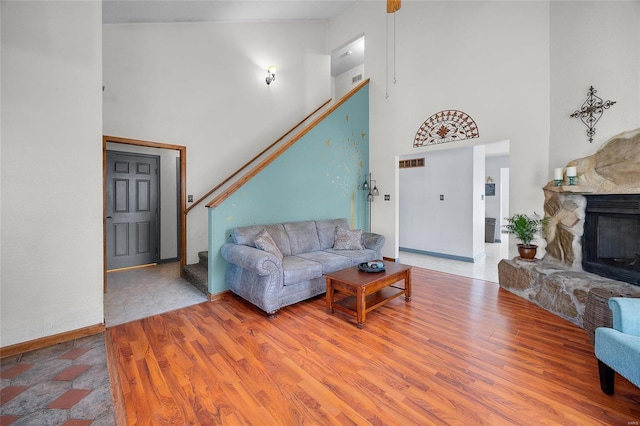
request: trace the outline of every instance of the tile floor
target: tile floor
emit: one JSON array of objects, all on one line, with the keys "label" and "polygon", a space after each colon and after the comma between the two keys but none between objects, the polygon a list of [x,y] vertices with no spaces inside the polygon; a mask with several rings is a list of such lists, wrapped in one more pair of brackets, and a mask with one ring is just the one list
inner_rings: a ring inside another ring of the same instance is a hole
[{"label": "tile floor", "polygon": [[158,265],[107,273],[107,292],[104,299],[105,321],[107,327],[109,327],[207,301],[207,297],[179,275],[179,261]]},{"label": "tile floor", "polygon": [[403,251],[399,253],[400,262],[414,266],[445,272],[456,275],[480,279],[491,282],[498,283],[498,273],[497,266],[501,259],[508,258],[509,234],[501,234],[501,243],[485,243],[485,256],[474,263],[454,260]]},{"label": "tile floor", "polygon": [[0,363],[0,425],[51,425],[80,426],[84,425],[111,426],[115,424],[115,414],[112,400],[104,341],[104,334],[100,334],[2,359]]}]

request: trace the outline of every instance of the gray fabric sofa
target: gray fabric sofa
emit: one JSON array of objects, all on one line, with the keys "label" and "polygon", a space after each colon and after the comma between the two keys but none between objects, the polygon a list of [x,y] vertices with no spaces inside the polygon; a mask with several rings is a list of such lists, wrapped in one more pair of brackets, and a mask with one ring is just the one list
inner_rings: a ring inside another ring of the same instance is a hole
[{"label": "gray fabric sofa", "polygon": [[[341,250],[333,248],[342,246],[336,244],[336,232],[340,238],[345,232],[349,234],[349,225],[346,219],[294,222],[266,225],[258,225],[236,228],[231,231],[232,242],[224,244],[221,250],[222,257],[229,262],[226,277],[226,284],[233,293],[245,299],[263,310],[271,317],[275,316],[278,309],[321,294],[327,291],[323,274],[354,266],[360,263],[382,258],[381,251],[385,241],[384,235],[362,232],[362,249]],[[256,238],[263,234],[265,229],[278,249],[275,254],[256,247]]]}]

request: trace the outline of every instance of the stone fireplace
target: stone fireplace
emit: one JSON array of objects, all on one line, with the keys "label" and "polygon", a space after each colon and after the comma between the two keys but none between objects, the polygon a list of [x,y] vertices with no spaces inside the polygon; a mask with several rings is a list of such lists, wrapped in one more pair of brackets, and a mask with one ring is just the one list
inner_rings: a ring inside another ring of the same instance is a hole
[{"label": "stone fireplace", "polygon": [[[616,279],[626,278],[634,284],[638,284],[638,270],[621,266],[623,262],[633,263],[640,254],[640,242],[638,238],[640,225],[640,129],[624,133],[610,139],[595,155],[572,161],[568,165],[577,167],[578,176],[576,186],[556,186],[554,181],[545,185],[545,214],[550,220],[545,237],[547,241],[547,257],[577,271],[585,270]],[[628,274],[615,269],[624,269],[632,272]],[[607,263],[611,268],[598,267]],[[585,254],[589,259],[582,259]]]},{"label": "stone fireplace", "polygon": [[582,327],[586,298],[592,288],[604,288],[616,294],[640,297],[640,129],[620,134],[606,142],[594,155],[572,161],[566,166],[576,166],[578,175],[576,184],[556,186],[555,181],[551,181],[543,188],[545,196],[544,212],[549,221],[545,229],[546,253],[544,259],[533,262],[525,262],[517,258],[502,261],[498,264],[500,286]]}]

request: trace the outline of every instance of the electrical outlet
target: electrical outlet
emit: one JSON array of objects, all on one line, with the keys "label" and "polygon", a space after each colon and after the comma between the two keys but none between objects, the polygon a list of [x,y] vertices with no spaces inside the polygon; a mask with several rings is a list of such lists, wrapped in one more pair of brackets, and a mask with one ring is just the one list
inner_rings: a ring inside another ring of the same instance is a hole
[{"label": "electrical outlet", "polygon": [[386,201],[390,201],[390,196],[389,194],[385,194],[384,196],[384,200]]},{"label": "electrical outlet", "polygon": [[193,199],[193,195],[188,195],[187,197],[187,201],[189,202],[193,202],[194,201]]},{"label": "electrical outlet", "polygon": [[444,200],[444,196],[442,193],[440,196],[440,201],[443,201]]}]

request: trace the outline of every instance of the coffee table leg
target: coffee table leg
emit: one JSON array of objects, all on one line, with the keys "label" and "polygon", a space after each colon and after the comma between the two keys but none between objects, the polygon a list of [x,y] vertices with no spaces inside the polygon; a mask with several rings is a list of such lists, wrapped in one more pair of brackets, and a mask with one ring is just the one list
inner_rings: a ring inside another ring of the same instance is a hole
[{"label": "coffee table leg", "polygon": [[360,285],[357,290],[356,301],[357,326],[361,330],[364,326],[366,311],[366,306],[365,293]]},{"label": "coffee table leg", "polygon": [[411,299],[412,294],[411,279],[411,271],[410,269],[406,271],[405,276],[405,301],[410,301]]},{"label": "coffee table leg", "polygon": [[327,311],[330,313],[334,312],[333,311],[333,306],[332,308],[334,293],[334,288],[333,290],[332,280],[328,278],[326,278],[326,301]]}]

